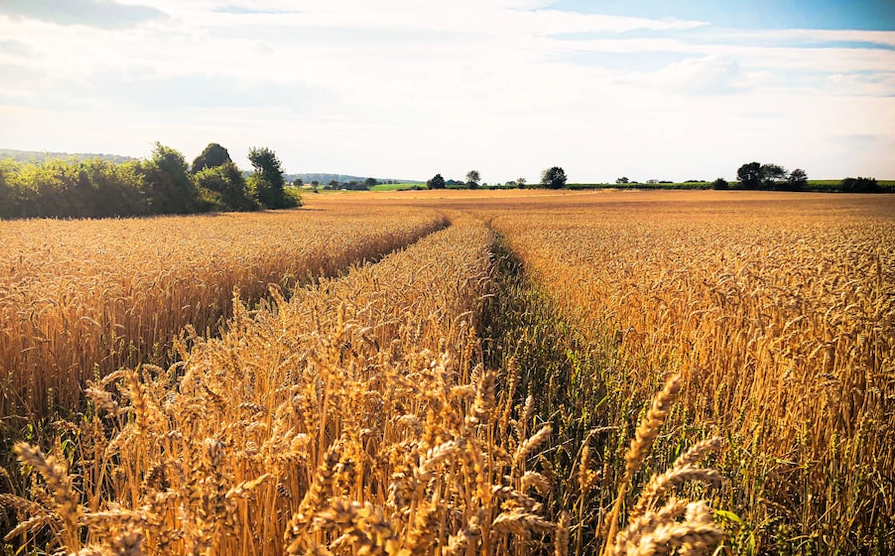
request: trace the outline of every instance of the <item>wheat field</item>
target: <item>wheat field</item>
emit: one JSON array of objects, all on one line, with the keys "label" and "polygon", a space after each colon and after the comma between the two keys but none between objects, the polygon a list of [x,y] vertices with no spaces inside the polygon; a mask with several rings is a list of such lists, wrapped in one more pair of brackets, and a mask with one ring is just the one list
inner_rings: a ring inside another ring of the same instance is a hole
[{"label": "wheat field", "polygon": [[0,380],[4,386],[0,402],[0,416],[44,416],[78,407],[81,387],[87,379],[98,379],[119,368],[144,361],[163,365],[170,361],[170,344],[187,324],[202,334],[216,329],[229,312],[234,287],[239,287],[247,302],[255,303],[273,283],[286,289],[323,275],[337,273],[353,262],[375,259],[446,224],[435,211],[389,211],[368,213],[306,213],[300,220],[289,213],[242,214],[114,220],[36,220],[0,223],[0,235],[5,249],[0,253]]},{"label": "wheat field", "polygon": [[[560,313],[582,338],[583,350],[600,361],[588,376],[575,378],[604,401],[599,409],[578,412],[595,427],[614,427],[624,432],[632,400],[646,398],[666,369],[679,369],[687,379],[680,408],[668,421],[674,430],[661,444],[667,455],[655,463],[661,468],[687,442],[706,434],[724,434],[730,442],[718,465],[729,479],[718,502],[746,522],[733,528],[744,548],[757,542],[762,552],[797,553],[887,553],[895,542],[895,492],[892,473],[895,468],[895,205],[888,198],[830,199],[822,196],[744,199],[714,195],[724,201],[691,203],[684,197],[639,205],[630,197],[623,204],[546,207],[494,217],[493,223]],[[604,432],[608,469],[615,476],[623,470],[622,433]]]},{"label": "wheat field", "polygon": [[[4,439],[14,457],[0,475],[0,527],[10,552],[77,554],[556,554],[885,554],[893,549],[893,406],[894,202],[887,197],[775,194],[510,192],[425,192],[313,196],[305,210],[255,216],[333,241],[315,256],[269,258],[268,274],[218,286],[216,325],[166,320],[154,342],[165,355],[163,364],[148,349],[100,370],[63,378],[65,368],[52,366],[47,379],[71,382],[65,417]],[[264,257],[291,247],[255,221],[240,227],[226,216],[199,225],[209,233],[212,223],[230,249],[217,251],[173,232],[185,219],[152,219],[167,241],[143,241],[138,254],[168,248],[171,267],[198,281],[210,267],[236,268],[250,254]],[[80,226],[115,227],[116,222],[34,222],[3,226]],[[33,274],[70,284],[75,265]],[[258,237],[252,248],[233,237]],[[58,321],[78,322],[77,310]]]}]

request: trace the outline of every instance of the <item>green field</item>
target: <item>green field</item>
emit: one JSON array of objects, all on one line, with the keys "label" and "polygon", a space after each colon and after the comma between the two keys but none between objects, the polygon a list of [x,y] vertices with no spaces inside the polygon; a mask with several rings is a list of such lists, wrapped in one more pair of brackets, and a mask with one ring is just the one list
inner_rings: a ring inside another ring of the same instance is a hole
[{"label": "green field", "polygon": [[385,184],[379,184],[373,187],[369,190],[374,191],[387,191],[406,190],[410,190],[415,188],[419,188],[426,189],[426,184],[422,182],[416,182],[412,183],[408,182],[409,183]]}]

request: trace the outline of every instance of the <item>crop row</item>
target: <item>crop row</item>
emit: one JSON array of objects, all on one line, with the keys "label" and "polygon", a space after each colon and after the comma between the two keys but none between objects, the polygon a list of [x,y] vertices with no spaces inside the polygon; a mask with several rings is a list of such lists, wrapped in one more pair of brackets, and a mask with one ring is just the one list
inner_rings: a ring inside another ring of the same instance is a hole
[{"label": "crop row", "polygon": [[895,499],[892,484],[895,459],[895,237],[891,212],[866,199],[820,206],[798,198],[799,205],[679,203],[533,205],[493,215],[493,222],[535,283],[543,288],[543,300],[571,327],[566,334],[577,339],[569,354],[568,388],[584,395],[575,399],[562,384],[544,382],[541,409],[580,434],[597,429],[607,477],[620,476],[624,469],[623,437],[633,421],[634,401],[648,398],[670,369],[684,372],[683,405],[669,418],[672,432],[660,440],[654,465],[661,467],[685,445],[709,434],[722,434],[731,441],[719,465],[730,480],[718,505],[736,514],[738,550],[843,552],[884,552],[895,548]]},{"label": "crop row", "polygon": [[434,211],[380,209],[367,214],[331,212],[279,213],[84,221],[38,220],[0,223],[4,249],[0,254],[0,385],[0,417],[20,416],[41,418],[58,409],[77,410],[82,385],[89,379],[98,379],[121,367],[150,362],[164,365],[171,360],[170,343],[188,325],[201,334],[212,333],[229,313],[234,288],[238,287],[250,305],[266,294],[269,283],[285,288],[345,269],[350,264],[379,257],[445,225],[445,220]]},{"label": "crop row", "polygon": [[[173,341],[180,360],[167,369],[147,364],[122,369],[88,384],[89,405],[81,420],[55,424],[56,439],[47,452],[21,442],[15,449],[29,479],[27,493],[0,495],[0,503],[15,513],[15,525],[4,537],[14,546],[60,549],[69,554],[340,554],[441,555],[554,553],[599,553],[600,541],[582,547],[582,525],[569,511],[584,498],[556,496],[555,484],[576,480],[589,489],[599,474],[586,448],[567,447],[578,463],[571,479],[556,476],[550,461],[552,427],[534,412],[534,396],[516,396],[519,371],[510,358],[503,369],[486,368],[485,330],[499,330],[492,231],[478,220],[454,216],[453,225],[379,261],[295,290],[288,301],[276,289],[252,311],[238,299],[220,337]],[[647,554],[675,542],[697,554],[721,538],[706,504],[668,496],[670,485],[686,479],[715,480],[718,474],[695,465],[721,441],[715,438],[688,451],[643,494],[616,535],[614,527],[604,535],[607,554]],[[656,437],[682,382],[673,378],[653,402],[628,451],[628,475],[617,484],[622,494]],[[606,523],[618,524],[623,495]]]},{"label": "crop row", "polygon": [[[58,539],[71,553],[82,549],[81,536],[96,553],[129,542],[139,542],[142,553],[187,554],[244,554],[325,553],[351,547],[412,553],[439,542],[465,550],[465,531],[476,525],[508,495],[492,490],[492,481],[502,481],[502,474],[479,431],[478,419],[486,419],[495,408],[493,377],[475,364],[478,343],[475,333],[488,289],[490,234],[482,225],[459,223],[381,261],[311,287],[297,289],[289,302],[278,295],[251,313],[237,299],[234,314],[220,339],[198,340],[184,354],[184,363],[167,370],[146,365],[112,374],[89,389],[97,413],[81,427],[77,472],[84,481],[69,493],[70,505],[52,504],[41,510],[63,524]],[[26,536],[40,531],[23,526],[20,532]],[[39,470],[43,456],[31,454]]]}]

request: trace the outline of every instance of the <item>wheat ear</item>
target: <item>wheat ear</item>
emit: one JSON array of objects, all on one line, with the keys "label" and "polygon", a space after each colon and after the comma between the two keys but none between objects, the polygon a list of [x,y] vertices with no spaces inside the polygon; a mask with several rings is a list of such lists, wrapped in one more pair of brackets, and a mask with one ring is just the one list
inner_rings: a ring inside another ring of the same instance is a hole
[{"label": "wheat ear", "polygon": [[606,556],[608,548],[612,546],[614,538],[618,528],[619,515],[626,491],[634,474],[639,470],[670,410],[671,406],[681,387],[681,375],[672,375],[665,384],[663,388],[654,399],[647,414],[637,429],[633,440],[625,456],[627,464],[625,474],[620,485],[615,505],[609,517],[610,528],[603,545],[600,556]]}]

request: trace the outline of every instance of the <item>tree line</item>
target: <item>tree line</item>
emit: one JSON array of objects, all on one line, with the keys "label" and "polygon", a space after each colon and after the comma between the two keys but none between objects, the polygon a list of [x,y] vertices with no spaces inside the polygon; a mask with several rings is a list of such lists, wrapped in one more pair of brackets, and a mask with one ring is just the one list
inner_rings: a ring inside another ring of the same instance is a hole
[{"label": "tree line", "polygon": [[[718,178],[710,183],[704,180],[691,179],[679,184],[669,181],[649,180],[645,185],[625,177],[620,177],[615,182],[615,186],[625,188],[630,186],[654,189],[662,187],[692,189],[732,189],[755,190],[796,191],[819,191],[861,193],[870,193],[892,191],[892,186],[885,184],[881,185],[875,178],[863,177],[854,178],[848,177],[840,181],[832,180],[824,180],[810,184],[805,170],[799,168],[789,171],[777,164],[769,163],[750,162],[742,165],[737,171],[737,181],[729,182],[723,178]],[[480,184],[482,175],[476,170],[470,170],[466,176],[466,181],[445,180],[441,174],[437,174],[426,182],[427,189],[443,189],[447,187],[461,189],[477,189],[489,184]],[[542,171],[539,186],[556,190],[567,186],[567,177],[563,168],[555,166]],[[528,184],[524,177],[495,187],[510,187],[525,188]],[[610,184],[572,184],[567,187],[574,189],[612,187]]]},{"label": "tree line", "polygon": [[149,159],[117,163],[97,158],[83,160],[71,159],[67,160],[49,159],[38,162],[19,162],[9,159],[0,161],[0,218],[30,218],[34,217],[87,218],[141,216],[163,214],[181,214],[287,208],[301,206],[300,198],[293,188],[287,188],[281,163],[273,151],[265,147],[250,149],[248,156],[254,170],[247,177],[231,159],[228,150],[216,143],[211,143],[189,164],[182,153],[157,142]]},{"label": "tree line", "polygon": [[[777,164],[771,163],[761,163],[753,161],[740,166],[737,171],[737,183],[732,185],[722,178],[716,179],[713,183],[713,189],[728,189],[734,186],[739,189],[752,190],[803,191],[810,189],[807,173],[803,169],[799,168],[789,171]],[[883,191],[876,179],[868,177],[847,177],[839,182],[838,187],[825,186],[824,190],[851,193],[874,193]]]},{"label": "tree line", "polygon": [[[445,180],[441,174],[437,174],[426,182],[427,189],[444,189],[448,187],[462,189],[477,189],[483,186],[487,186],[487,183],[481,184],[481,173],[477,170],[470,170],[466,175],[466,181],[450,180]],[[559,189],[565,186],[567,181],[567,177],[563,168],[556,166],[551,167],[542,171],[540,185],[543,187],[553,189]],[[526,178],[521,177],[516,180],[506,182],[503,186],[516,187],[522,189],[527,186],[527,182]]]}]

